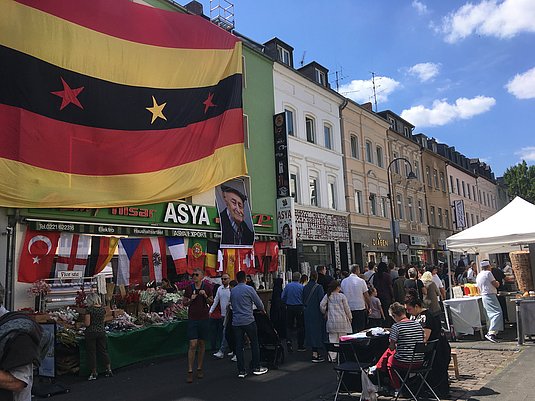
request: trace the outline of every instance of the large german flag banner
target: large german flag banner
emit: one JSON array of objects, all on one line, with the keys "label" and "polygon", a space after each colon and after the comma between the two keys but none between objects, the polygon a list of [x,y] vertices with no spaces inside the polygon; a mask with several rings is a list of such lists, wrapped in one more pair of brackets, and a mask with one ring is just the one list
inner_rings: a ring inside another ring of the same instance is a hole
[{"label": "large german flag banner", "polygon": [[159,202],[181,198],[210,189],[234,177],[246,174],[244,147],[242,104],[242,47],[237,38],[199,16],[160,10],[125,0],[0,0],[0,207],[105,207]]}]

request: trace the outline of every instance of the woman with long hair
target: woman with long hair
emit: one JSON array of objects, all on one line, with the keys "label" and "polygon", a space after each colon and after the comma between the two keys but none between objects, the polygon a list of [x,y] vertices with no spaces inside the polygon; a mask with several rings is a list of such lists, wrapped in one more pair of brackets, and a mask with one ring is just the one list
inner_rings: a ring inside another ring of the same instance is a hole
[{"label": "woman with long hair", "polygon": [[[381,306],[385,317],[389,316],[388,314],[388,310],[392,302],[394,296],[393,291],[392,279],[388,270],[388,265],[384,262],[380,262],[377,267],[377,271],[374,275],[372,281],[373,286],[377,291],[377,297],[381,302]],[[388,324],[390,319],[386,318]]]},{"label": "woman with long hair", "polygon": [[[327,293],[320,302],[320,310],[327,319],[326,328],[329,338],[329,343],[338,343],[340,337],[352,332],[351,322],[352,316],[346,296],[341,291],[341,287],[338,280],[332,280],[328,287]],[[336,353],[329,353],[330,360],[333,361],[336,357]]]}]

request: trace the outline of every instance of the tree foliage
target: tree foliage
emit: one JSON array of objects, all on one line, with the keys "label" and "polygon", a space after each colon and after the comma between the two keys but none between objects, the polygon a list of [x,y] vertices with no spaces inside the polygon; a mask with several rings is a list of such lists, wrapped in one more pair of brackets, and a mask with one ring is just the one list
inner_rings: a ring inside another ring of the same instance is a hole
[{"label": "tree foliage", "polygon": [[509,194],[513,199],[515,196],[519,196],[529,202],[535,203],[535,165],[528,166],[526,162],[523,159],[522,163],[510,167],[505,171],[504,176],[505,183],[507,184]]}]

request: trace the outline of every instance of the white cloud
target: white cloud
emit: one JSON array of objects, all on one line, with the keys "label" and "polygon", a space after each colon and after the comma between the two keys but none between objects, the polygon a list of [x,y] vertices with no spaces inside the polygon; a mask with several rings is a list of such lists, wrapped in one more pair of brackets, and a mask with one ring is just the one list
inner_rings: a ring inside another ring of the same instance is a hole
[{"label": "white cloud", "polygon": [[420,1],[416,0],[413,0],[412,3],[412,7],[416,9],[419,15],[424,15],[428,13],[428,10],[426,5]]},{"label": "white cloud", "polygon": [[521,99],[530,99],[535,98],[535,67],[521,74],[517,74],[514,78],[509,81],[505,87],[507,88],[508,92],[515,96],[516,98]]},{"label": "white cloud", "polygon": [[439,74],[440,64],[428,62],[425,63],[420,63],[413,66],[409,69],[409,73],[418,77],[421,82],[425,82],[435,77]]},{"label": "white cloud", "polygon": [[[338,92],[343,95],[353,100],[358,103],[364,103],[373,101],[373,86],[371,78],[370,80],[353,80],[347,84],[341,85]],[[376,94],[378,103],[385,102],[388,100],[388,96],[400,86],[400,83],[392,78],[380,76],[375,77]]]},{"label": "white cloud", "polygon": [[524,160],[527,162],[535,162],[535,146],[528,146],[530,147],[525,147],[518,151],[514,153],[519,156],[520,160]]},{"label": "white cloud", "polygon": [[446,42],[453,43],[465,38],[473,34],[503,38],[511,38],[522,32],[535,32],[535,1],[531,0],[506,0],[499,2],[496,0],[484,0],[477,4],[468,3],[443,18],[442,25],[442,33],[444,33]]},{"label": "white cloud", "polygon": [[479,114],[489,111],[495,105],[496,101],[493,97],[477,96],[471,99],[463,98],[458,98],[454,104],[450,104],[445,100],[435,100],[431,108],[427,108],[422,105],[414,106],[407,110],[403,110],[401,117],[418,127],[441,126],[460,119],[468,119]]}]

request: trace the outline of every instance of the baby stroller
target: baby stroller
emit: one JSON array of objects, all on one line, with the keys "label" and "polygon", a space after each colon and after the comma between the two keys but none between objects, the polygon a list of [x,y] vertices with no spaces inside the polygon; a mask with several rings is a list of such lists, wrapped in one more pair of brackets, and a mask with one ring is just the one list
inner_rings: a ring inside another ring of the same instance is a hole
[{"label": "baby stroller", "polygon": [[254,316],[257,327],[259,347],[260,349],[260,359],[263,364],[269,368],[274,369],[278,369],[279,366],[284,363],[285,355],[281,340],[270,319],[265,313],[255,311]]}]

